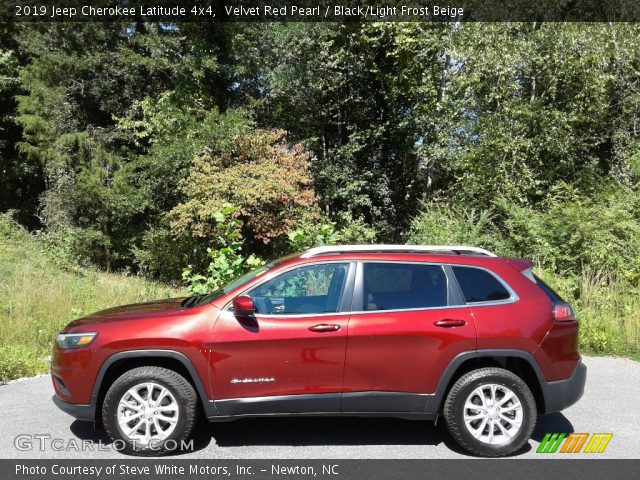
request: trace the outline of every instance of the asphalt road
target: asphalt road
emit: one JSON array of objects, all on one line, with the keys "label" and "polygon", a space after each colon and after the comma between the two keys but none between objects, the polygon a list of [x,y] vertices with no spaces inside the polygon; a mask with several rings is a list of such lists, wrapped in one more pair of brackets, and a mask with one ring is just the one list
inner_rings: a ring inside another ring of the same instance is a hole
[{"label": "asphalt road", "polygon": [[[441,422],[435,427],[432,422],[389,419],[328,418],[275,418],[244,420],[214,424],[202,423],[195,432],[194,451],[182,454],[181,458],[228,459],[276,458],[283,459],[312,458],[458,458],[467,456],[457,448]],[[558,457],[554,455],[541,455],[534,452],[546,432],[613,432],[613,437],[604,453],[598,458],[640,458],[640,363],[619,358],[587,357],[588,376],[585,394],[579,403],[561,413],[541,417],[529,445],[517,456],[543,458]],[[56,408],[50,399],[54,391],[47,375],[0,386],[0,404],[4,408],[0,426],[0,458],[123,458],[122,454],[110,447],[108,439],[89,424],[76,421]],[[15,447],[15,438],[20,435],[47,435],[43,451],[35,440],[33,450],[21,451]],[[85,439],[85,452],[59,451],[59,446],[81,445]],[[99,449],[100,441],[108,446]],[[579,454],[572,457],[590,456]]]}]

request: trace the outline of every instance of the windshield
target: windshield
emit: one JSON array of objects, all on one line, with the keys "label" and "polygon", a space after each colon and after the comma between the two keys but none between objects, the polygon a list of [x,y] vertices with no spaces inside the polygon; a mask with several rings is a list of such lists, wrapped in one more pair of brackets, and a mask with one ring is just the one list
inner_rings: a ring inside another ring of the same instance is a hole
[{"label": "windshield", "polygon": [[[200,306],[210,302],[218,298],[223,295],[228,293],[245,283],[263,274],[276,265],[278,262],[273,262],[242,275],[227,284],[223,287],[210,293],[190,298],[195,298],[195,300],[190,302],[190,306]],[[187,306],[187,301],[185,301],[183,305]]]}]

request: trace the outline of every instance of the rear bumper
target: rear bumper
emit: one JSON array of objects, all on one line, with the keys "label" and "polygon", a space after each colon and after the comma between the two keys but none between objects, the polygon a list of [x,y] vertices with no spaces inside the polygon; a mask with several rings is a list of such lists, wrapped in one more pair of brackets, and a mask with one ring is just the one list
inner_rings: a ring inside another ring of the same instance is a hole
[{"label": "rear bumper", "polygon": [[586,379],[587,367],[580,361],[576,367],[571,377],[565,380],[546,382],[543,386],[545,401],[545,413],[558,412],[576,403],[583,396]]},{"label": "rear bumper", "polygon": [[91,404],[75,404],[66,402],[62,400],[56,395],[51,398],[55,404],[59,409],[81,421],[86,421],[95,422],[95,406]]}]

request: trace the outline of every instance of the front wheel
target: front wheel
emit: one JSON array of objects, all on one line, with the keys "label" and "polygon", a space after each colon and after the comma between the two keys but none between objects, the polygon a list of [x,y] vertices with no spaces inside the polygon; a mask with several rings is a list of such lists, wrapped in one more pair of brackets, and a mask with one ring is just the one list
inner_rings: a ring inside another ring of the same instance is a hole
[{"label": "front wheel", "polygon": [[174,371],[160,367],[147,366],[132,369],[126,372],[111,385],[104,399],[102,410],[103,423],[107,433],[114,442],[114,446],[124,452],[137,455],[163,455],[176,450],[191,434],[196,416],[196,395],[192,385],[182,376]]},{"label": "front wheel", "polygon": [[471,453],[482,456],[491,457],[505,456],[516,452],[522,448],[528,440],[536,424],[537,416],[535,400],[529,388],[521,378],[507,370],[499,368],[483,368],[467,373],[457,380],[449,392],[444,407],[444,417],[449,431],[458,444]]}]

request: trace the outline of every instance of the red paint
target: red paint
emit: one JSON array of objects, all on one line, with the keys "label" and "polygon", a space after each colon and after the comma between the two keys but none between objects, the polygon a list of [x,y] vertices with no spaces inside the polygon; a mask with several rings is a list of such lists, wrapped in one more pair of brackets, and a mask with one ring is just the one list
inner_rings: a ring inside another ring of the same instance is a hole
[{"label": "red paint", "polygon": [[241,295],[233,299],[233,309],[236,315],[243,316],[249,316],[254,314],[255,308],[253,300],[249,296],[245,295]]},{"label": "red paint", "polygon": [[[53,382],[58,395],[67,402],[84,404],[89,403],[99,369],[110,355],[123,351],[147,349],[166,349],[182,353],[192,362],[209,398],[218,400],[243,397],[335,392],[382,391],[433,393],[447,365],[461,352],[488,349],[520,349],[535,355],[547,381],[569,378],[579,360],[576,346],[578,325],[576,321],[554,322],[552,304],[544,292],[520,272],[531,265],[528,261],[468,255],[388,253],[356,253],[303,258],[289,257],[267,272],[208,304],[193,308],[183,308],[179,299],[113,308],[74,321],[65,328],[64,332],[99,332],[96,338],[88,347],[64,351],[55,346],[51,372],[62,379],[71,393],[66,397]],[[373,260],[471,265],[489,269],[503,279],[518,294],[517,302],[497,305],[472,305],[449,308],[390,312],[380,311],[316,315],[276,316],[251,315],[249,301],[239,296],[252,286],[274,277],[293,266],[331,261]],[[235,299],[235,306],[246,314],[237,316],[231,311],[220,312]]]},{"label": "red paint", "polygon": [[[242,324],[229,312],[224,312],[216,323],[210,359],[212,388],[216,399],[237,398],[259,396],[340,392],[342,384],[349,314],[339,314],[319,317],[281,318],[256,316],[255,326]],[[316,332],[310,329],[319,324],[332,324],[340,326],[339,330]],[[273,382],[249,383],[232,383],[233,379],[252,379],[273,378]]]},{"label": "red paint", "polygon": [[[456,355],[462,352],[475,350],[475,327],[467,307],[460,308],[397,312],[377,312],[353,314],[349,323],[349,338],[345,374],[344,391],[391,391],[421,393],[433,393],[445,368]],[[453,315],[465,321],[467,325],[452,328],[438,327],[433,323]]]}]

